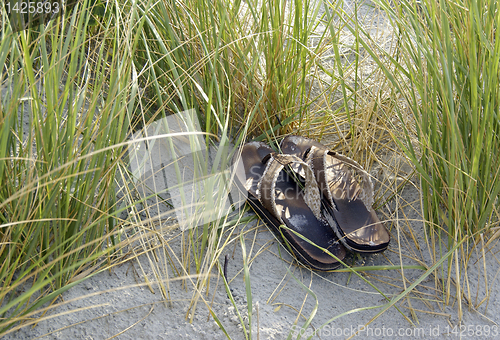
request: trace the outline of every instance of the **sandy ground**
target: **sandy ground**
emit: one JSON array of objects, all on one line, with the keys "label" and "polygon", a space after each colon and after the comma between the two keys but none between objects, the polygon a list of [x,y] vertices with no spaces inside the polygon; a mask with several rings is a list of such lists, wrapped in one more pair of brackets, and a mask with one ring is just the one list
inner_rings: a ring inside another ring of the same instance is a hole
[{"label": "sandy ground", "polygon": [[[369,323],[383,308],[387,301],[383,296],[359,277],[346,273],[325,273],[313,272],[297,266],[261,222],[255,220],[246,226],[245,243],[250,264],[251,304],[251,339],[307,338],[317,331],[313,338],[327,339],[334,338],[343,339],[351,337],[373,339],[423,339],[438,338],[455,339],[500,338],[500,300],[497,275],[500,269],[500,263],[495,256],[500,247],[493,243],[485,261],[480,254],[473,254],[468,271],[470,304],[463,300],[464,315],[461,324],[458,318],[456,301],[452,296],[445,308],[434,300],[444,298],[435,290],[435,276],[430,276],[421,282],[407,299],[402,299],[376,319]],[[249,331],[249,319],[247,295],[243,273],[242,249],[239,241],[226,246],[221,259],[227,256],[227,272],[236,307],[230,301],[218,273],[214,270],[209,291],[203,293],[191,323],[187,319],[189,303],[193,295],[193,284],[188,280],[172,279],[169,289],[171,302],[165,303],[157,285],[145,286],[145,279],[155,282],[149,260],[144,256],[97,274],[67,291],[59,301],[60,305],[46,314],[45,319],[33,327],[25,327],[7,335],[4,339],[203,339],[220,339],[226,336],[210,314],[203,300],[209,305],[229,336],[234,339],[244,339]],[[381,254],[359,257],[351,255],[345,261],[354,266],[427,265],[431,263],[419,214],[417,191],[408,185],[398,197],[399,202],[413,202],[405,208],[393,202],[379,211],[380,219],[388,219],[392,240],[388,250]],[[422,269],[405,269],[404,274],[399,270],[362,272],[389,300],[394,298],[424,273]],[[488,281],[485,285],[483,266],[487,268]],[[476,305],[486,297],[485,301],[475,311],[471,305]],[[172,245],[174,252],[180,252],[180,245]],[[369,7],[361,7],[365,14],[373,9]],[[420,248],[415,247],[410,229]],[[313,320],[302,329],[308,318]],[[378,174],[377,169],[371,169],[373,174]]]},{"label": "sandy ground", "polygon": [[[334,338],[345,339],[352,335],[379,313],[381,308],[359,311],[355,309],[382,305],[387,302],[375,289],[357,277],[344,273],[317,273],[289,264],[291,257],[282,249],[265,226],[261,225],[245,237],[247,253],[252,260],[249,271],[252,297],[252,339],[272,339],[297,338],[301,332],[308,336],[318,329],[317,338],[325,339]],[[68,303],[48,313],[47,318],[33,328],[27,327],[6,336],[5,339],[106,339],[114,337],[121,339],[219,339],[225,335],[210,315],[202,301],[198,304],[192,324],[185,319],[192,293],[191,284],[187,283],[187,291],[180,280],[170,282],[171,303],[165,304],[156,285],[152,285],[154,293],[146,286],[137,261],[130,261],[111,270],[100,273],[69,290],[61,301]],[[410,296],[410,300],[402,300],[396,304],[400,311],[392,307],[358,333],[356,338],[379,339],[481,338],[494,339],[500,322],[500,298],[497,292],[498,281],[495,275],[500,265],[492,255],[488,261],[490,295],[487,308],[485,302],[477,311],[469,310],[466,303],[462,324],[458,324],[457,304],[453,297],[444,309],[432,301],[435,294],[433,277],[424,280]],[[235,308],[229,299],[220,279],[215,275],[208,295],[203,296],[232,339],[245,339],[245,334]],[[228,256],[227,271],[236,305],[248,331],[248,313],[240,243],[226,247],[224,254]],[[393,241],[385,253],[358,258],[348,257],[346,261],[361,266],[400,264],[397,227],[391,229]],[[401,273],[395,269],[376,273],[366,272],[371,282],[391,299],[401,292],[403,285]],[[485,296],[484,283],[478,287],[471,281],[472,298],[479,302]],[[404,273],[407,287],[422,274],[422,270],[406,269]],[[467,272],[472,281],[482,275],[482,260]],[[404,265],[417,264],[407,257],[419,252],[409,247],[402,251]],[[150,281],[154,280],[146,259],[142,258],[140,262]],[[317,303],[317,312],[306,330],[299,330],[314,312]],[[422,228],[414,226],[414,233],[424,245]],[[417,194],[411,190],[405,190],[404,198]],[[421,251],[425,260],[427,250],[423,247]],[[413,316],[408,307],[410,303],[415,312]],[[409,218],[418,217],[407,210]],[[401,226],[400,234],[405,234],[405,228]],[[313,292],[308,294],[304,286]],[[280,249],[283,259],[278,258]]]}]

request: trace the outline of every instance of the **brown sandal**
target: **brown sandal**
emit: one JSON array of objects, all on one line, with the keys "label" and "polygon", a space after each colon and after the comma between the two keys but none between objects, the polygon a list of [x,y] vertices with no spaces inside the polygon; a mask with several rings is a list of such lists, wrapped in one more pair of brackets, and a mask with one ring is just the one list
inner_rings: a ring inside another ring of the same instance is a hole
[{"label": "brown sandal", "polygon": [[[236,182],[243,193],[248,193],[247,200],[256,213],[262,218],[278,240],[305,266],[319,270],[329,270],[337,268],[341,263],[337,262],[345,257],[346,251],[336,236],[324,215],[326,210],[321,208],[321,201],[318,187],[312,171],[306,163],[296,156],[276,154],[269,146],[261,142],[250,142],[243,146],[240,154],[235,156],[234,163],[236,167]],[[286,165],[299,164],[305,169],[304,176],[306,184],[303,190],[288,174],[284,169]],[[334,257],[296,235],[293,231],[297,232],[310,241],[320,247],[328,250]]]},{"label": "brown sandal", "polygon": [[[323,145],[309,138],[297,136],[286,136],[281,143],[281,151],[285,154],[295,155],[309,165],[313,170],[324,201],[328,201],[326,205],[331,213],[324,216],[334,216],[335,221],[329,221],[338,237],[345,247],[353,251],[363,253],[371,253],[380,252],[386,249],[390,241],[390,235],[372,207],[373,203],[373,185],[367,172],[354,160],[329,150]],[[302,176],[302,170],[296,166],[294,170],[298,171]]]}]

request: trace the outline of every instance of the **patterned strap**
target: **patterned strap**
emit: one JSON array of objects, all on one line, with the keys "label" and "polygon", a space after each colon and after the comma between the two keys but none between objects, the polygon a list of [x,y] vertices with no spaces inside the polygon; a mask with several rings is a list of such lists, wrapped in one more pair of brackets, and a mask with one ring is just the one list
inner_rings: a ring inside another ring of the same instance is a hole
[{"label": "patterned strap", "polygon": [[[258,185],[258,191],[259,199],[265,208],[270,211],[283,223],[277,209],[275,192],[276,182],[281,171],[286,165],[299,164],[305,169],[305,178],[304,199],[306,204],[312,211],[316,218],[321,219],[321,198],[317,183],[312,170],[309,165],[308,165],[298,157],[293,155],[285,155],[272,153],[268,158],[263,160],[264,162],[267,160],[267,166],[261,179]],[[290,199],[296,199],[295,197]]]},{"label": "patterned strap", "polygon": [[[370,211],[372,208],[373,202],[373,184],[368,173],[355,161],[347,157],[329,150],[319,148],[312,146],[307,154],[306,162],[313,170],[317,180],[320,189],[324,197],[327,197],[332,206],[336,208],[334,198],[338,198],[351,200],[360,199]],[[339,161],[336,164],[326,167],[328,155]]]}]

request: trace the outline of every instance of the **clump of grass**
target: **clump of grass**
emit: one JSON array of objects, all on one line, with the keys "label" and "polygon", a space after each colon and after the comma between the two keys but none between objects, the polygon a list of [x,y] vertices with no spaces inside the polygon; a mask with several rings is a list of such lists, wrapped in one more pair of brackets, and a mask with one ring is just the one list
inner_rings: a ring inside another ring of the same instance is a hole
[{"label": "clump of grass", "polygon": [[[316,36],[316,43],[312,48],[310,42],[318,23],[316,18],[322,6],[320,2],[296,1],[292,6],[285,1],[257,2],[236,2],[218,1],[208,4],[202,1],[172,2],[161,1],[153,3],[144,1],[138,4],[138,11],[144,19],[144,27],[137,26],[133,33],[140,37],[134,61],[137,66],[139,83],[145,87],[145,91],[150,97],[136,114],[141,126],[146,126],[153,121],[173,113],[192,110],[197,114],[207,138],[203,148],[209,148],[215,144],[218,149],[214,164],[209,164],[206,158],[196,164],[196,173],[200,176],[209,176],[214,168],[224,171],[230,167],[229,160],[235,149],[230,143],[238,146],[247,138],[267,139],[272,141],[279,135],[298,131],[301,125],[307,125],[312,120],[307,110],[315,99],[307,90],[306,81],[330,42],[326,34]],[[184,249],[180,259],[174,260],[187,274],[192,270],[199,274],[196,291],[200,291],[209,285],[209,276],[226,242],[220,238],[239,217],[225,217],[197,228],[187,228],[180,238]],[[182,183],[182,169],[174,161],[169,171],[175,171],[178,183]],[[157,277],[167,277],[167,272],[159,265],[154,270]],[[192,318],[199,294],[195,293],[189,313]],[[330,93],[321,95],[327,101]],[[129,205],[135,199],[129,194]],[[158,243],[152,240],[148,247]],[[208,137],[210,133],[220,138]],[[194,152],[196,143],[191,143]]]},{"label": "clump of grass", "polygon": [[[498,2],[476,1],[400,1],[394,4],[384,1],[376,1],[389,17],[398,37],[396,52],[392,56],[385,51],[368,50],[384,72],[395,92],[402,96],[409,111],[396,104],[395,108],[402,122],[408,121],[406,114],[411,113],[413,126],[404,126],[396,141],[415,166],[420,176],[424,218],[429,231],[429,248],[434,262],[438,261],[447,251],[460,245],[454,253],[450,254],[448,264],[438,276],[444,279],[442,287],[444,301],[449,302],[451,281],[454,275],[461,316],[461,296],[471,301],[467,272],[470,242],[461,243],[469,238],[476,245],[483,236],[499,236],[490,232],[498,223],[500,215],[498,197],[500,190],[500,117],[498,109],[500,105],[500,61],[497,56],[500,51],[500,33],[497,28],[500,21]],[[363,35],[365,44],[369,41],[368,35]]]},{"label": "clump of grass", "polygon": [[[308,75],[312,73],[329,40],[323,35],[314,35],[318,22],[316,18],[322,6],[321,2],[296,1],[292,4],[279,0],[267,2],[252,1],[246,2],[237,1],[229,4],[225,1],[219,0],[209,5],[201,1],[169,2],[160,1],[151,7],[151,2],[142,2],[138,9],[147,19],[143,28],[138,33],[141,37],[135,59],[139,69],[143,70],[142,79],[148,93],[156,97],[156,104],[149,106],[159,115],[194,109],[198,112],[207,132],[221,134],[227,120],[234,137],[244,125],[248,134],[261,139],[292,132],[301,122],[309,120],[306,113],[313,100],[306,86]],[[313,47],[310,42],[314,36],[316,40]]]},{"label": "clump of grass", "polygon": [[129,127],[128,123],[137,89],[132,62],[134,40],[130,33],[130,27],[139,21],[133,8],[129,13],[123,13],[126,25],[116,19],[106,21],[104,28],[93,36],[89,35],[89,3],[78,3],[68,16],[53,21],[46,27],[42,26],[14,33],[5,25],[1,31],[0,58],[3,66],[2,79],[2,102],[0,108],[0,239],[0,316],[0,335],[17,322],[23,320],[23,316],[52,301],[60,294],[97,269],[103,255],[110,255],[118,244],[115,234],[117,222],[115,183],[115,172],[123,151],[119,143],[124,141]]}]

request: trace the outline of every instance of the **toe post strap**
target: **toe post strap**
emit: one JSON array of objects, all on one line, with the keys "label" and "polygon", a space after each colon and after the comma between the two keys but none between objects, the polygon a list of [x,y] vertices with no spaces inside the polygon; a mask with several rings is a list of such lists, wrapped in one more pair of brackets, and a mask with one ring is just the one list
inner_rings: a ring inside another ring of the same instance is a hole
[{"label": "toe post strap", "polygon": [[[276,206],[276,194],[275,187],[278,177],[285,166],[297,164],[303,167],[305,174],[304,200],[307,205],[312,211],[316,218],[321,219],[321,197],[317,182],[313,171],[310,166],[297,156],[272,153],[267,157],[265,159],[267,166],[261,180],[258,185],[258,191],[259,199],[265,208],[274,213],[276,217],[278,217],[281,223],[283,222],[279,216]],[[286,197],[286,191],[284,194]]]}]

